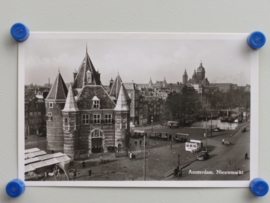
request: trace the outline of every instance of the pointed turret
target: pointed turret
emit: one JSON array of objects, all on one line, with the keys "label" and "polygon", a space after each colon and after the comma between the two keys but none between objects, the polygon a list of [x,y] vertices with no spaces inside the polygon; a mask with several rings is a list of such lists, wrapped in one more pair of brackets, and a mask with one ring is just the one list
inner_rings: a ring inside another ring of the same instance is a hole
[{"label": "pointed turret", "polygon": [[118,149],[118,152],[123,153],[127,156],[127,149],[129,145],[130,133],[130,113],[127,94],[125,92],[125,88],[122,82],[121,84],[119,94],[117,100],[116,106],[114,110],[116,115],[115,130],[115,147],[119,148]]},{"label": "pointed turret", "polygon": [[182,80],[183,84],[186,84],[188,80],[188,76],[186,70],[186,68],[184,72],[182,79],[184,80]]},{"label": "pointed turret", "polygon": [[59,71],[54,83],[51,88],[49,93],[45,100],[46,110],[46,115],[47,119],[46,123],[47,133],[47,150],[52,150],[55,152],[63,152],[64,137],[63,128],[63,121],[61,111],[64,108],[65,104],[67,98],[68,90],[64,81]]},{"label": "pointed turret", "polygon": [[67,97],[64,109],[63,108],[62,112],[75,112],[79,110],[77,106],[77,104],[74,98],[74,97],[71,85],[70,84]]},{"label": "pointed turret", "polygon": [[111,88],[113,84],[114,80],[113,81],[112,77],[109,83],[109,87]]},{"label": "pointed turret", "polygon": [[193,72],[192,79],[198,80],[197,79],[197,74],[195,68],[194,70],[194,74]]},{"label": "pointed turret", "polygon": [[67,96],[68,90],[64,81],[60,73],[61,72],[59,72],[56,78],[54,83],[51,88],[49,93],[46,99],[46,101],[54,101],[61,102],[66,100]]},{"label": "pointed turret", "polygon": [[149,85],[148,83],[149,87],[150,87],[154,86],[153,85],[152,79],[150,77]]},{"label": "pointed turret", "polygon": [[[112,85],[112,87],[111,87],[109,95],[112,97],[113,97],[117,100],[118,97],[120,92],[120,89],[122,85],[122,80],[119,74],[118,74]],[[130,103],[131,99],[128,95],[128,94],[125,87],[124,86],[123,84],[123,91],[127,99],[128,103]]]},{"label": "pointed turret", "polygon": [[167,86],[167,82],[165,77],[164,76],[163,87],[166,87]]},{"label": "pointed turret", "polygon": [[125,88],[122,82],[121,84],[119,94],[117,100],[116,106],[114,110],[119,111],[127,111],[129,110],[129,106],[128,101],[129,98],[125,91]]},{"label": "pointed turret", "polygon": [[79,68],[78,72],[74,81],[73,88],[81,88],[85,86],[86,85],[101,85],[100,77],[100,73],[97,72],[88,54],[87,47],[86,49],[86,53],[82,63]]},{"label": "pointed turret", "polygon": [[183,76],[187,75],[187,73],[186,68],[183,75],[185,75]]}]

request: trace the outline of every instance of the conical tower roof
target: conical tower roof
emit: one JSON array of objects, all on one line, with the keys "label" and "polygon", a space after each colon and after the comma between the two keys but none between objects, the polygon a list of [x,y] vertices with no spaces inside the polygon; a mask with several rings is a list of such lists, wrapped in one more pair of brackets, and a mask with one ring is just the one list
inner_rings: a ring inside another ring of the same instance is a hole
[{"label": "conical tower roof", "polygon": [[150,77],[149,85],[152,86],[153,84],[152,79]]},{"label": "conical tower roof", "polygon": [[123,83],[122,83],[120,87],[119,95],[118,96],[116,106],[114,110],[119,111],[127,111],[129,110],[128,99],[129,98],[127,94],[125,94],[125,89]]},{"label": "conical tower roof", "polygon": [[87,82],[87,71],[91,72],[92,74],[92,84],[97,85],[101,85],[100,76],[100,74],[96,71],[94,66],[88,54],[87,50],[86,49],[86,53],[84,58],[79,68],[78,72],[74,81],[73,88],[82,88]]},{"label": "conical tower roof", "polygon": [[64,109],[61,111],[66,112],[75,112],[79,110],[77,107],[77,104],[74,98],[74,97],[71,85],[70,84],[67,97]]},{"label": "conical tower roof", "polygon": [[187,75],[187,73],[186,68],[183,75]]},{"label": "conical tower roof", "polygon": [[[119,95],[122,84],[122,80],[119,74],[118,74],[112,85],[112,87],[111,87],[109,95],[112,97],[115,97],[117,99]],[[131,98],[129,97],[125,87],[124,86],[123,84],[123,91],[126,97],[128,102],[131,101]]]},{"label": "conical tower roof", "polygon": [[51,88],[48,95],[47,96],[46,100],[51,101],[62,102],[60,101],[64,102],[66,101],[68,90],[64,81],[60,73],[61,72],[59,72],[56,78],[54,83]]}]

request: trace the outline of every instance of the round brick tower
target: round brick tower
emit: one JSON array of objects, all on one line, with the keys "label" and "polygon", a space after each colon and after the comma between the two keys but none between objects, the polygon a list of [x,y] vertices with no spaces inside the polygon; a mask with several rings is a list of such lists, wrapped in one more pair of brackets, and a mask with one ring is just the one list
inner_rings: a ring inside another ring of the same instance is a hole
[{"label": "round brick tower", "polygon": [[46,112],[46,117],[47,139],[47,149],[56,152],[63,152],[64,137],[63,132],[63,127],[62,110],[64,107],[66,101],[68,90],[64,81],[60,73],[58,73],[54,83],[51,88],[49,93],[46,99],[45,98]]}]

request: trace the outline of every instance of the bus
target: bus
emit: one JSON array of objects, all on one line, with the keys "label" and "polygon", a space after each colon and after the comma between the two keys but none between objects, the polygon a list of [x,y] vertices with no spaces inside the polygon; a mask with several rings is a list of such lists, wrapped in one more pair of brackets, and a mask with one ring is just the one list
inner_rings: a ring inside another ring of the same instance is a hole
[{"label": "bus", "polygon": [[193,152],[191,153],[197,152],[201,150],[202,150],[203,146],[203,145],[202,141],[198,140],[192,140],[191,138],[190,142],[186,142],[185,145],[185,150],[188,151]]},{"label": "bus", "polygon": [[137,138],[144,137],[146,134],[145,130],[133,130],[131,133],[131,137],[133,138]]},{"label": "bus", "polygon": [[179,128],[179,122],[175,121],[168,121],[167,124],[168,127],[171,128]]},{"label": "bus", "polygon": [[165,132],[149,132],[148,135],[149,135],[148,138],[155,139],[170,140],[172,139],[173,135],[171,133]]},{"label": "bus", "polygon": [[187,140],[187,136],[188,138],[189,134],[180,133],[176,133],[173,138],[176,142],[186,142]]}]

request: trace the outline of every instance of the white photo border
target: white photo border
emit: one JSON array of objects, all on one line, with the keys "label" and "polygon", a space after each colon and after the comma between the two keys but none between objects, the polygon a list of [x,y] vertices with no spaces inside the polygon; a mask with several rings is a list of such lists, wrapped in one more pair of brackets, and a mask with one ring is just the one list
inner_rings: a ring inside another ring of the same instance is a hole
[{"label": "white photo border", "polygon": [[18,44],[18,178],[23,180],[26,186],[57,186],[80,187],[161,187],[165,188],[170,187],[249,187],[250,181],[253,179],[258,177],[258,150],[259,128],[258,124],[259,114],[258,110],[259,100],[259,52],[248,47],[247,42],[245,51],[250,55],[250,61],[251,95],[251,107],[250,130],[250,180],[232,181],[213,181],[209,180],[205,181],[24,181],[24,150],[25,145],[24,132],[24,96],[25,74],[25,44],[34,39],[96,39],[130,39],[134,38],[139,39],[164,39],[168,38],[173,39],[182,39],[193,40],[197,39],[234,40],[246,40],[249,34],[245,33],[217,34],[219,33],[106,33],[64,32],[30,32],[30,36],[27,41]]}]

